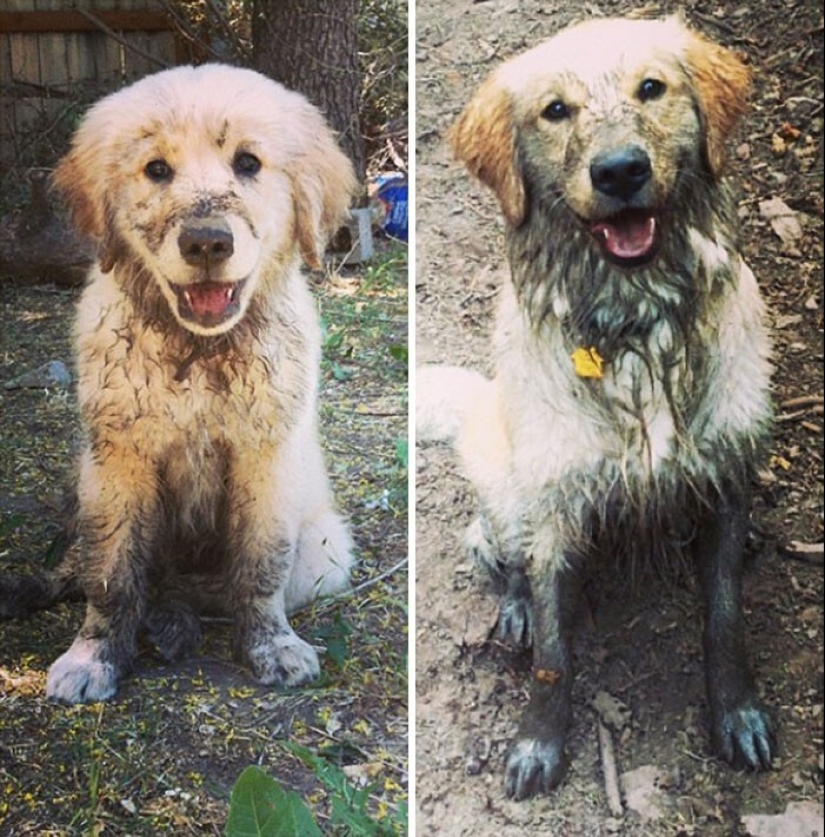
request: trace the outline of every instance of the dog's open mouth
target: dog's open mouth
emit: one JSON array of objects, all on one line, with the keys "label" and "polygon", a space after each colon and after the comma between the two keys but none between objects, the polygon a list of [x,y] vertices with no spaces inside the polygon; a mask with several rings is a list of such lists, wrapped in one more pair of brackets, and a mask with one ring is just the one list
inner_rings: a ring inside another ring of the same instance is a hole
[{"label": "dog's open mouth", "polygon": [[239,311],[241,293],[246,279],[235,282],[202,282],[185,285],[170,284],[177,297],[179,315],[185,320],[194,322],[205,327],[216,326],[231,318]]},{"label": "dog's open mouth", "polygon": [[656,216],[650,210],[628,209],[610,217],[591,224],[589,228],[591,233],[601,245],[608,258],[617,263],[630,266],[647,262],[653,259],[656,254],[658,239],[658,230]]}]

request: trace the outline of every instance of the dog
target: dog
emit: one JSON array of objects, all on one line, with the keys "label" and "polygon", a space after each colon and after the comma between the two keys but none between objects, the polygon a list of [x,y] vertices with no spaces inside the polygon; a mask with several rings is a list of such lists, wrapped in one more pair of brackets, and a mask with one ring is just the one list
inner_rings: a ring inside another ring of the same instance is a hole
[{"label": "dog", "polygon": [[139,636],[146,632],[165,657],[175,660],[194,649],[200,636],[199,612],[222,612],[234,616],[234,649],[262,685],[298,687],[319,675],[317,650],[294,633],[286,615],[317,597],[347,589],[354,547],[346,524],[334,509],[319,439],[317,408],[321,340],[316,307],[301,272],[301,262],[319,269],[327,237],[334,232],[356,186],[352,168],[318,110],[300,95],[251,70],[214,64],[161,71],[100,100],[85,116],[54,176],[80,230],[98,242],[99,256],[79,301],[75,329],[79,405],[86,438],[78,463],[76,536],[60,569],[49,578],[4,579],[1,601],[6,614],[18,615],[80,590],[88,603],[85,620],[73,644],[49,669],[46,690],[51,699],[69,704],[108,700],[136,657]]},{"label": "dog", "polygon": [[770,344],[757,282],[737,250],[736,208],[724,178],[725,145],[745,107],[750,72],[733,52],[708,40],[675,16],[658,20],[603,19],[580,23],[499,67],[479,88],[449,132],[452,148],[471,173],[495,193],[503,214],[511,279],[501,290],[494,341],[495,374],[491,380],[471,370],[439,366],[421,367],[416,380],[418,438],[451,442],[479,496],[480,513],[467,532],[467,548],[502,586],[498,632],[516,646],[533,646],[532,692],[506,763],[505,793],[516,800],[554,789],[566,773],[565,737],[571,718],[571,638],[578,594],[597,555],[613,559],[628,553],[655,566],[688,541],[696,555],[706,609],[703,644],[713,744],[725,761],[768,769],[776,751],[773,721],[758,699],[745,653],[741,582],[749,509],[749,487],[770,433]]}]

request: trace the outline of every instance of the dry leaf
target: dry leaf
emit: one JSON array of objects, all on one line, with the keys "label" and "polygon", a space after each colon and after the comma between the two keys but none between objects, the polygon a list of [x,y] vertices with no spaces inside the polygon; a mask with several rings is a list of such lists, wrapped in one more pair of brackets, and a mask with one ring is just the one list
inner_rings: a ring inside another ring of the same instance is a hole
[{"label": "dry leaf", "polygon": [[780,239],[786,247],[792,247],[802,235],[802,228],[796,213],[783,201],[779,198],[774,198],[759,203],[760,215],[769,222],[774,232]]},{"label": "dry leaf", "polygon": [[774,134],[771,139],[771,143],[773,152],[776,156],[783,156],[787,150],[787,144],[783,138],[777,134]]},{"label": "dry leaf", "polygon": [[801,135],[801,131],[788,123],[784,123],[777,133],[784,139],[790,141],[795,141]]},{"label": "dry leaf", "polygon": [[554,670],[538,669],[535,673],[535,679],[540,682],[550,684],[548,685],[553,685],[559,680],[561,676],[559,672]]}]

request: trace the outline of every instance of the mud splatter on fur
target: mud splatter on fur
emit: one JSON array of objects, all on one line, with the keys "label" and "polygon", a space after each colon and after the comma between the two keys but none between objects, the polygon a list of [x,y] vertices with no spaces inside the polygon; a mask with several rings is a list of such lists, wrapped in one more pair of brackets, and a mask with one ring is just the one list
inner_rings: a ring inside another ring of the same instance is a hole
[{"label": "mud splatter on fur", "polygon": [[[755,278],[739,256],[734,205],[722,176],[726,142],[745,103],[750,73],[737,56],[688,29],[678,16],[659,21],[597,20],[576,26],[502,65],[481,86],[451,130],[455,154],[497,196],[505,219],[507,252],[512,281],[502,289],[494,341],[495,377],[490,381],[465,370],[432,366],[418,371],[418,434],[452,443],[479,496],[481,513],[467,533],[469,551],[496,576],[503,591],[499,624],[502,637],[533,648],[534,670],[556,675],[536,681],[506,768],[506,791],[517,798],[552,789],[566,772],[565,737],[570,715],[572,613],[589,564],[598,556],[660,566],[690,549],[697,553],[706,605],[705,660],[714,745],[726,760],[766,768],[775,749],[770,718],[759,702],[746,661],[741,604],[741,569],[750,482],[765,444],[771,420],[769,341]],[[597,352],[604,364],[594,375],[581,377],[572,358],[581,351]]]},{"label": "mud splatter on fur", "polygon": [[197,610],[220,611],[236,617],[236,649],[262,683],[295,686],[318,675],[317,652],[294,634],[285,615],[315,598],[347,587],[353,547],[346,525],[334,509],[319,440],[316,405],[321,333],[313,300],[300,273],[301,259],[317,266],[326,240],[348,205],[354,185],[352,169],[318,111],[302,97],[251,71],[217,65],[178,68],[151,76],[99,102],[88,112],[54,178],[70,204],[78,227],[100,243],[100,259],[80,300],[75,328],[79,403],[87,440],[79,459],[77,534],[57,575],[42,580],[0,579],[0,613],[16,617],[80,588],[87,601],[86,619],[73,646],[51,667],[46,688],[51,699],[71,703],[111,698],[135,657],[138,632],[145,631],[169,659],[191,652],[201,636]]}]

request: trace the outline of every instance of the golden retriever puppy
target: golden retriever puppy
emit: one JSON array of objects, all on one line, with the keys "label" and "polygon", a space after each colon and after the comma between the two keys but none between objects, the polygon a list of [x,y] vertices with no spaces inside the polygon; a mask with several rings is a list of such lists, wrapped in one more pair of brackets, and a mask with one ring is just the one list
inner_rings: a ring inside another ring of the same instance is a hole
[{"label": "golden retriever puppy", "polygon": [[[44,601],[62,593],[75,575],[87,600],[86,619],[74,643],[50,668],[46,687],[50,698],[69,703],[110,699],[135,656],[139,631],[144,627],[167,657],[178,657],[196,644],[200,629],[194,607],[216,609],[234,616],[236,650],[260,683],[295,687],[319,675],[317,651],[293,632],[286,614],[318,596],[347,587],[353,547],[346,525],[334,510],[318,435],[316,401],[319,382],[320,332],[315,304],[300,273],[300,261],[319,267],[326,239],[346,209],[355,183],[351,167],[318,111],[300,95],[250,70],[208,64],[163,71],[103,99],[88,112],[55,175],[80,229],[99,241],[99,260],[80,299],[75,331],[80,409],[87,439],[79,461],[77,538],[61,576],[42,586]],[[33,598],[31,584],[4,593]]]},{"label": "golden retriever puppy", "polygon": [[575,26],[500,67],[478,90],[451,131],[452,147],[471,172],[495,192],[504,215],[511,281],[502,291],[494,344],[495,378],[448,367],[424,367],[418,376],[418,426],[421,437],[452,441],[479,496],[481,513],[467,534],[470,549],[501,584],[500,635],[534,650],[532,693],[506,766],[506,792],[517,799],[554,788],[566,772],[565,737],[571,717],[571,636],[577,596],[590,559],[630,553],[655,563],[688,542],[696,552],[706,607],[704,649],[713,741],[721,757],[756,768],[769,766],[775,749],[771,720],[758,699],[745,656],[741,590],[743,551],[749,512],[749,486],[769,429],[769,341],[755,279],[737,251],[736,209],[723,179],[725,144],[745,103],[750,73],[735,55],[687,28],[678,17],[661,20],[598,20]]}]

